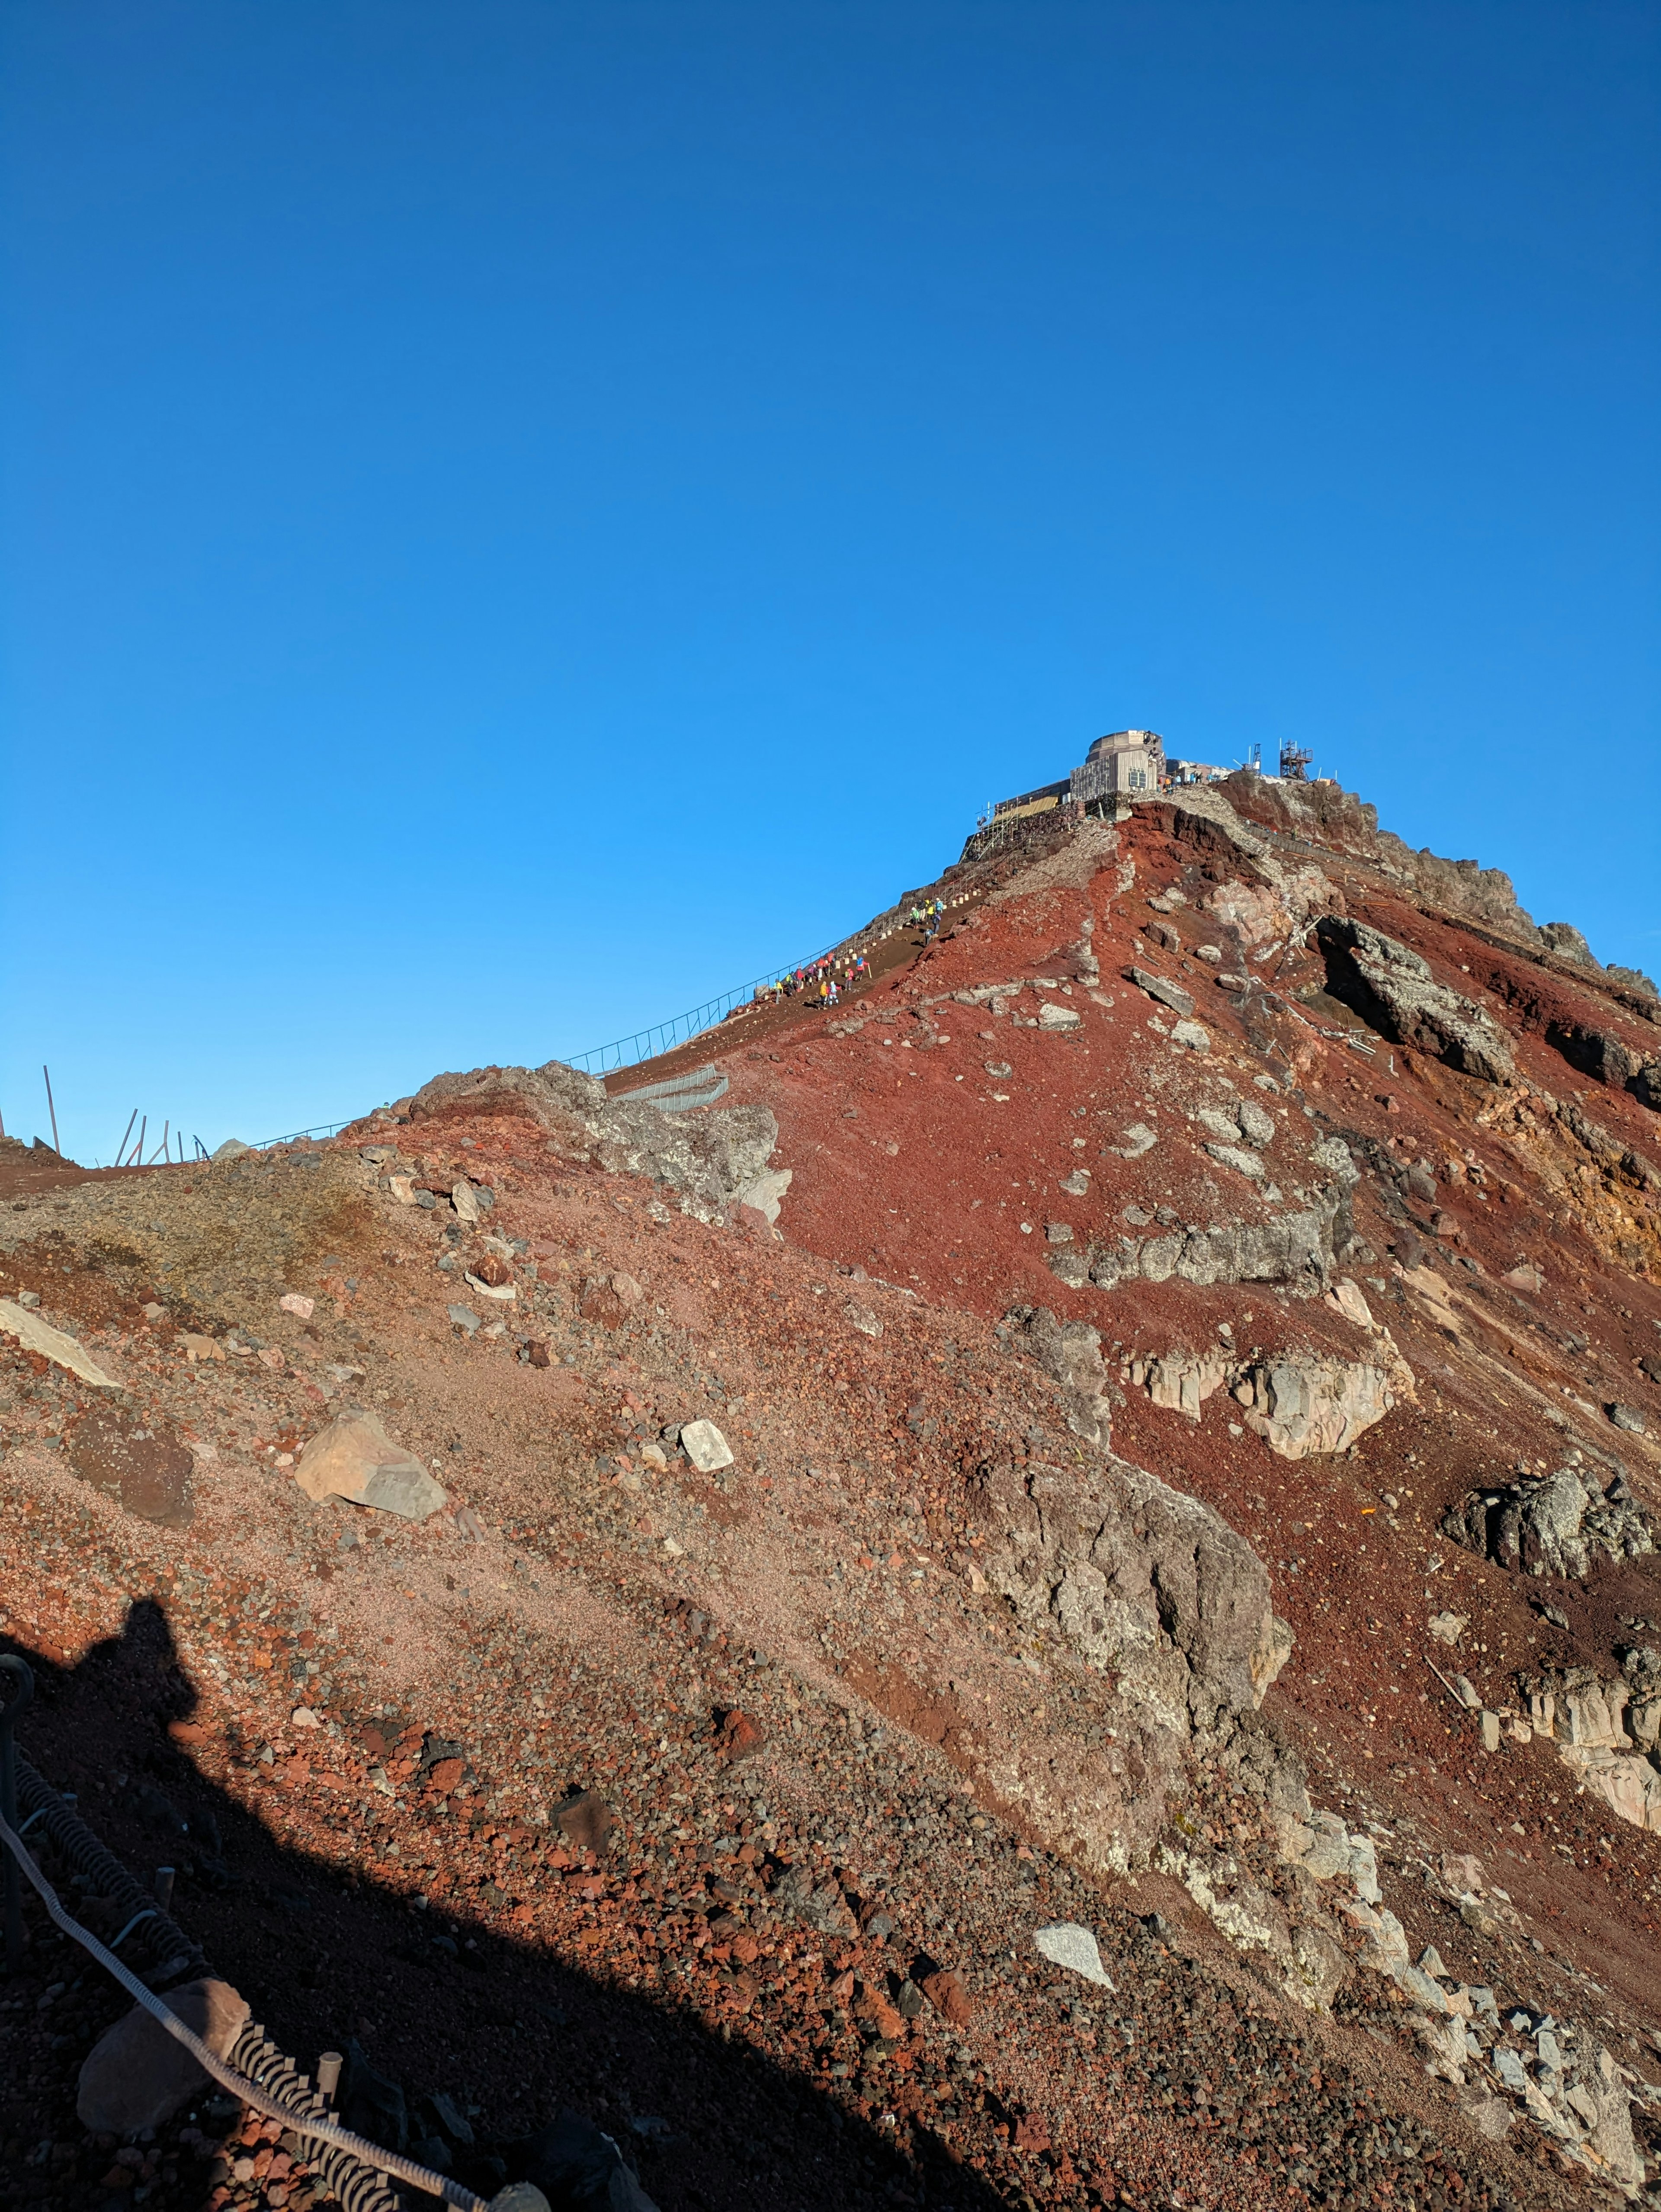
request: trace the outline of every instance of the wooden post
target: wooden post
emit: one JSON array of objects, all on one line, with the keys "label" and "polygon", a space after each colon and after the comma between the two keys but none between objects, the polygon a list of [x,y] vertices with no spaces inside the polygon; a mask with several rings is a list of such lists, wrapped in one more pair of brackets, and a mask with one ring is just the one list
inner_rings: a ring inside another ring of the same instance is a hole
[{"label": "wooden post", "polygon": [[62,1158],[49,1073],[49,1069],[43,1063],[43,1073],[48,1102],[54,1152]]}]

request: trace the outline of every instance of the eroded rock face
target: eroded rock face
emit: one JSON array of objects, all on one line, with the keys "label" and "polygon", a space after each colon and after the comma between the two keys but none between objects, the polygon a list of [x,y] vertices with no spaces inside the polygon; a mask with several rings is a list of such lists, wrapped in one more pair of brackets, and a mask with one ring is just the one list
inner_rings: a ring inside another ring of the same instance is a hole
[{"label": "eroded rock face", "polygon": [[631,1098],[609,1099],[600,1081],[555,1060],[538,1068],[493,1067],[436,1077],[418,1092],[410,1105],[411,1120],[451,1119],[491,1112],[518,1115],[535,1121],[564,1158],[597,1165],[607,1172],[642,1176],[669,1188],[683,1211],[705,1222],[723,1218],[737,1206],[748,1205],[776,1222],[788,1171],[769,1173],[769,1163],[777,1143],[777,1122],[770,1110],[756,1104],[720,1108],[689,1119]]},{"label": "eroded rock face", "polygon": [[1234,1395],[1244,1406],[1244,1422],[1281,1456],[1293,1459],[1345,1450],[1412,1390],[1412,1376],[1398,1358],[1389,1366],[1371,1362],[1348,1362],[1314,1353],[1289,1353],[1250,1367],[1235,1388]]},{"label": "eroded rock face", "polygon": [[1661,1833],[1661,1773],[1656,1763],[1661,1731],[1661,1654],[1642,1647],[1626,1653],[1622,1679],[1608,1680],[1586,1665],[1550,1669],[1518,1677],[1533,1734],[1555,1742],[1560,1757],[1573,1771],[1577,1781],[1603,1801],[1618,1817],[1640,1828]]},{"label": "eroded rock face", "polygon": [[1107,1291],[1139,1279],[1159,1283],[1175,1278],[1197,1285],[1256,1282],[1284,1284],[1297,1296],[1312,1296],[1324,1289],[1354,1230],[1348,1194],[1357,1176],[1352,1166],[1347,1180],[1336,1180],[1317,1189],[1309,1207],[1262,1222],[1226,1224],[1202,1228],[1180,1224],[1143,1238],[1122,1237],[1113,1245],[1064,1246],[1049,1258],[1051,1271],[1072,1288],[1089,1284]]},{"label": "eroded rock face", "polygon": [[1074,1434],[1105,1448],[1111,1436],[1111,1407],[1106,1394],[1107,1378],[1100,1349],[1100,1332],[1081,1321],[1061,1322],[1046,1308],[1019,1307],[1007,1316],[1013,1340],[1062,1387],[1069,1425]]},{"label": "eroded rock face", "polygon": [[1644,1555],[1655,1549],[1651,1518],[1619,1474],[1604,1488],[1577,1456],[1570,1464],[1543,1478],[1524,1477],[1512,1485],[1468,1492],[1442,1519],[1442,1533],[1463,1547],[1494,1559],[1509,1571],[1585,1580],[1600,1559],[1609,1563]]},{"label": "eroded rock face", "polygon": [[1245,1540],[1207,1505],[1110,1455],[1071,1470],[1006,1462],[982,1467],[969,1483],[969,1504],[989,1538],[981,1564],[988,1579],[1024,1620],[1058,1634],[1092,1666],[1118,1676],[1120,1689],[1161,1726],[1185,1738],[1196,1725],[1214,1729],[1221,1715],[1255,1710],[1291,1651],[1291,1633],[1272,1613],[1267,1570]]},{"label": "eroded rock face", "polygon": [[1316,924],[1316,933],[1327,962],[1328,990],[1380,1033],[1464,1073],[1496,1084],[1508,1080],[1515,1073],[1512,1048],[1505,1030],[1481,1006],[1436,981],[1427,962],[1407,947],[1361,922],[1327,915]]}]

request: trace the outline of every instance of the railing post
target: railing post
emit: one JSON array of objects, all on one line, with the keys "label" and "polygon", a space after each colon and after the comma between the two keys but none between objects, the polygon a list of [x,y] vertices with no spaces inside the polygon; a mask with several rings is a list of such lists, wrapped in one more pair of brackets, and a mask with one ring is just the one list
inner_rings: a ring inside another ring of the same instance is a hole
[{"label": "railing post", "polygon": [[[27,1662],[16,1655],[0,1655],[0,1673],[14,1680],[15,1691],[0,1711],[0,1816],[15,1833],[16,1827],[15,1755],[14,1733],[16,1722],[32,1701],[34,1686],[33,1674]],[[6,1972],[15,1975],[21,1968],[23,1945],[18,1864],[9,1849],[4,1854],[3,1903]]]}]

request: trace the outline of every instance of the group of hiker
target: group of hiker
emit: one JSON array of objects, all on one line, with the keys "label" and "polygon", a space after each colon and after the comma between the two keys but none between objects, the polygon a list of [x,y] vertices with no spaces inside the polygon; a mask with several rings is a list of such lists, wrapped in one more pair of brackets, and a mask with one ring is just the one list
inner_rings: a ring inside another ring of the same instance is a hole
[{"label": "group of hiker", "polygon": [[[843,995],[870,981],[872,970],[867,953],[827,954],[755,990],[753,1004],[765,1006],[804,995],[812,1003],[830,1008],[837,1006]],[[931,942],[940,927],[946,908],[939,897],[914,904],[907,918],[908,926],[922,931],[924,943]]]},{"label": "group of hiker", "polygon": [[804,994],[812,1001],[834,1007],[845,993],[870,980],[871,970],[867,957],[862,952],[856,955],[825,956],[791,972],[770,985],[758,989],[755,996],[761,1003],[774,1003]]}]

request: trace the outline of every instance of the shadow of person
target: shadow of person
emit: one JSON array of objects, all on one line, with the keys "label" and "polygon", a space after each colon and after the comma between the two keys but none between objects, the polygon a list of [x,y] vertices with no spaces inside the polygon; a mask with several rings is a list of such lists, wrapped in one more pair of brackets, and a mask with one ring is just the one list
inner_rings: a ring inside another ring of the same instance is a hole
[{"label": "shadow of person", "polygon": [[[579,2177],[584,2141],[562,2117],[580,2114],[613,2136],[660,2212],[837,2212],[864,2206],[960,2207],[973,2212],[1017,2201],[957,2159],[932,2125],[912,2124],[922,2088],[887,2042],[843,2085],[793,2069],[757,2047],[739,2010],[751,1989],[735,1978],[733,2010],[712,2021],[668,1995],[629,1987],[620,1942],[611,1978],[605,1936],[580,1959],[450,1895],[421,1911],[393,1875],[421,1856],[423,1831],[460,1826],[454,1814],[394,1811],[370,1789],[330,1802],[327,1850],[285,1842],[257,1801],[284,1787],[269,1746],[206,1722],[161,1601],[133,1601],[119,1634],[94,1645],[72,1668],[5,1638],[36,1673],[36,1697],[18,1728],[19,1749],[146,1887],[160,1864],[175,1869],[173,1915],[304,2074],[326,2048],[349,2051],[341,2115],[375,2139],[449,2168],[484,2197],[560,2151]],[[33,1907],[22,2006],[0,2032],[19,2046],[0,2057],[0,2151],[91,2189],[9,2201],[93,2206],[134,2201],[113,2185],[111,2160],[146,2159],[147,2211],[233,2203],[240,2164],[212,2194],[187,2137],[236,2131],[240,2116],[207,2092],[150,2146],[91,2142],[75,2117],[76,2075],[92,2042],[128,2008],[125,1993]],[[594,1923],[618,1934],[660,1913],[659,1938],[690,1948],[697,1917],[616,1864],[575,1868],[598,1900]],[[528,1896],[567,1872],[547,1864],[561,1838],[514,1830],[514,1883]],[[755,1990],[753,2004],[800,2010],[833,2000],[780,1978]],[[240,2201],[308,2205],[308,2185],[273,2180],[269,2160]],[[559,2206],[624,2201],[580,2193],[574,2178]],[[951,2097],[975,2105],[983,2093],[947,2079]],[[231,1790],[208,1771],[222,1760]]]}]

